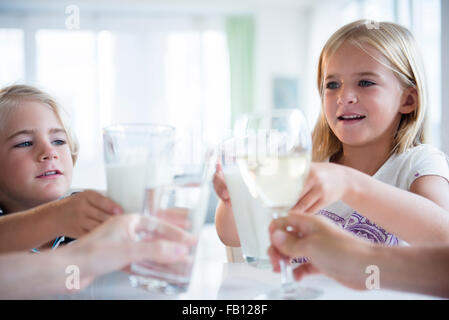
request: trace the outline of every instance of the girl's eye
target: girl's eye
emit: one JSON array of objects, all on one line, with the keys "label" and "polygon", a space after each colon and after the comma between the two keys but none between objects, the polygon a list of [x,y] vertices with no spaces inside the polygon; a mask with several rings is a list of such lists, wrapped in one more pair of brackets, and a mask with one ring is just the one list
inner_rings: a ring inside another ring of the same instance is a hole
[{"label": "girl's eye", "polygon": [[367,80],[363,80],[359,81],[359,86],[364,87],[369,87],[373,85],[375,85],[375,83],[371,81]]},{"label": "girl's eye", "polygon": [[56,141],[55,139],[52,143],[55,145],[62,145],[66,144],[66,141],[58,139]]},{"label": "girl's eye", "polygon": [[14,146],[16,148],[21,148],[28,147],[33,145],[31,141],[27,141],[20,143]]},{"label": "girl's eye", "polygon": [[326,84],[326,89],[335,89],[339,88],[339,84],[337,82],[333,81]]}]

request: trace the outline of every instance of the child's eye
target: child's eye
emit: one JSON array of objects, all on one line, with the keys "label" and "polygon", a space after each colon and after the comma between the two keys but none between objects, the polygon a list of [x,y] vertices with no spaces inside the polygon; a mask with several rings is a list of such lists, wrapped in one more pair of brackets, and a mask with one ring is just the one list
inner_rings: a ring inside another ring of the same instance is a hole
[{"label": "child's eye", "polygon": [[369,87],[373,85],[375,85],[375,83],[371,81],[367,80],[363,80],[359,81],[359,86],[364,87]]},{"label": "child's eye", "polygon": [[31,146],[34,144],[30,141],[27,141],[20,143],[14,146],[16,148],[22,148]]},{"label": "child's eye", "polygon": [[333,81],[332,82],[328,82],[326,85],[326,89],[335,89],[339,88],[339,84],[337,82]]},{"label": "child's eye", "polygon": [[54,145],[62,145],[66,144],[66,141],[59,139],[57,139],[52,142]]}]

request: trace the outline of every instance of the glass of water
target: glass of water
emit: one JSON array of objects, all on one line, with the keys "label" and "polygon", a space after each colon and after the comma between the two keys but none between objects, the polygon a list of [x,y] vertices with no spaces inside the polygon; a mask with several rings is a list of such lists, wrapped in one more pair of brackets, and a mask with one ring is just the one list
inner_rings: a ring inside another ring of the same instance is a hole
[{"label": "glass of water", "polygon": [[[171,160],[171,165],[173,176],[170,184],[154,186],[148,183],[145,193],[144,214],[158,217],[192,235],[197,238],[204,223],[207,211],[210,190],[209,183],[214,172],[215,152],[203,142],[201,138],[192,131],[182,130],[177,130],[173,156]],[[131,266],[132,273],[130,279],[132,286],[139,286],[151,291],[161,292],[167,294],[178,294],[187,291],[190,281],[193,265],[195,259],[196,245],[189,245],[189,258],[183,262],[168,264],[162,264],[151,261],[143,261]],[[153,237],[165,237],[159,233]]]}]

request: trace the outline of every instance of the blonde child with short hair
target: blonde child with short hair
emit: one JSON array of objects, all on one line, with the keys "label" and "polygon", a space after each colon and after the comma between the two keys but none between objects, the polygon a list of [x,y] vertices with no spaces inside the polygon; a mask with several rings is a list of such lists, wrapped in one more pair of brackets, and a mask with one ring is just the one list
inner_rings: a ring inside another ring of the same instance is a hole
[{"label": "blonde child with short hair", "polygon": [[73,167],[76,161],[79,147],[75,136],[68,124],[64,111],[49,95],[38,89],[27,85],[14,85],[0,89],[0,247],[0,251],[28,249],[39,246],[61,235],[76,238],[86,233],[110,217],[111,214],[123,212],[121,207],[107,198],[94,191],[85,191],[57,202],[52,206],[55,210],[47,210],[44,217],[42,213],[35,214],[32,208],[48,202],[63,198],[69,190],[71,184]]},{"label": "blonde child with short hair", "polygon": [[[405,28],[394,23],[380,22],[378,28],[367,28],[367,20],[359,20],[344,26],[332,35],[325,45],[321,53],[318,66],[318,87],[322,104],[321,114],[313,133],[313,162],[301,195],[293,210],[302,213],[324,215],[347,230],[375,243],[394,245],[402,242],[415,243],[449,243],[449,169],[446,155],[430,145],[424,144],[427,95],[423,70],[418,49],[412,34]],[[222,201],[217,208],[216,217],[217,232],[224,243],[231,246],[240,245],[225,185],[219,170],[215,177],[216,190]]]}]

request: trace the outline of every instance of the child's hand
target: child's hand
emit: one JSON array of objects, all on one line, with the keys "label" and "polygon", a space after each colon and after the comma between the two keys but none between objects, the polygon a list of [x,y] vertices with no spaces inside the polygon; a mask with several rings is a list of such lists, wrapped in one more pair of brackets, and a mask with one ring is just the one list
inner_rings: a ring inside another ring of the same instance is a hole
[{"label": "child's hand", "polygon": [[346,176],[346,172],[347,168],[343,166],[330,163],[316,163],[312,162],[310,168],[309,174],[306,180],[301,194],[298,201],[292,210],[307,214],[315,214],[320,209],[332,203],[342,199],[345,195],[348,189],[348,180]]},{"label": "child's hand", "polygon": [[215,191],[218,196],[223,202],[227,208],[231,208],[231,205],[230,198],[226,183],[225,181],[223,172],[220,164],[218,162],[216,166],[216,171],[213,178],[213,183]]},{"label": "child's hand", "polygon": [[61,234],[74,238],[77,238],[87,233],[111,217],[111,216],[123,213],[123,208],[119,205],[110,199],[93,190],[88,190],[76,194],[55,202],[57,209],[56,217],[58,221],[57,222],[61,227]]}]

